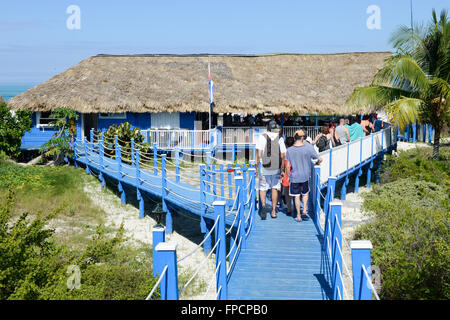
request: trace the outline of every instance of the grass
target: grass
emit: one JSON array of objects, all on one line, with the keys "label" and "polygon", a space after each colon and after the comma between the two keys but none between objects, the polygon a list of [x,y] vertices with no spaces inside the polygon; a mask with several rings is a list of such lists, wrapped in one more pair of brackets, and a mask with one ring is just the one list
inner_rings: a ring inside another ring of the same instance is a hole
[{"label": "grass", "polygon": [[[102,224],[102,229],[106,238],[113,238],[120,228],[104,226],[108,219],[105,211],[91,200],[90,196],[86,192],[86,186],[93,186],[98,187],[99,181],[94,177],[86,174],[84,170],[68,166],[58,167],[38,166],[20,166],[11,162],[0,160],[0,204],[6,199],[9,187],[15,188],[17,200],[12,209],[13,219],[17,219],[23,212],[29,212],[31,217],[49,213],[58,208],[63,208],[54,219],[50,221],[49,227],[55,229],[54,238],[58,244],[68,248],[64,251],[66,256],[61,258],[64,262],[70,256],[77,256],[92,244],[92,239],[97,236],[98,226]],[[144,299],[155,282],[151,275],[152,257],[152,250],[145,244],[138,241],[132,244],[122,243],[116,248],[113,254],[106,256],[104,261],[98,265],[91,266],[85,270],[83,288],[82,292],[68,292],[63,284],[58,284],[55,288],[43,294],[44,299]],[[205,290],[207,284],[197,279],[183,292],[182,297],[189,297]],[[107,187],[103,191],[107,196],[111,196],[113,205],[121,206],[120,200],[117,196],[116,188]],[[180,286],[187,282],[194,271],[186,269],[179,277]]]}]

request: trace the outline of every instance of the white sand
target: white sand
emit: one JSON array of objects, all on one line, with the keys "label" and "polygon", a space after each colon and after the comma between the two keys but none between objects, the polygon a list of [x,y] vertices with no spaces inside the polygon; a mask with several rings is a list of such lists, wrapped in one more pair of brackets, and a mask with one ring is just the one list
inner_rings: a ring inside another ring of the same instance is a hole
[{"label": "white sand", "polygon": [[[118,228],[123,221],[124,224],[125,236],[130,238],[127,242],[132,245],[145,245],[152,246],[152,227],[156,225],[156,221],[147,215],[142,219],[139,218],[139,209],[130,204],[122,205],[118,197],[108,190],[100,192],[100,182],[94,182],[92,183],[86,183],[84,190],[98,206],[102,208],[106,213],[106,225]],[[166,242],[173,242],[177,243],[177,258],[180,259],[197,248],[197,244],[193,241],[201,241],[200,225],[198,221],[192,221],[192,223],[183,223],[181,220],[189,219],[181,216],[174,216],[174,227],[175,231],[171,234],[166,234]],[[200,270],[198,275],[194,280],[182,294],[179,299],[203,299],[207,286],[214,275],[215,269],[215,257],[213,253],[208,260]],[[202,247],[191,256],[178,264],[178,271],[179,279],[184,272],[193,275],[199,265],[205,260],[206,256],[203,252]],[[200,284],[204,285],[198,290],[200,294],[196,296],[189,296],[189,289]],[[206,299],[215,299],[215,280]],[[184,286],[185,282],[179,285]]]}]

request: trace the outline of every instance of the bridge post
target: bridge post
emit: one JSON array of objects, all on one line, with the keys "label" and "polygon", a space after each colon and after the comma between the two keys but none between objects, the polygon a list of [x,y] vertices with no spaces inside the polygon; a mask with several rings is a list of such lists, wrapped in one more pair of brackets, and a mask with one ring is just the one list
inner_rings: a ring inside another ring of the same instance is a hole
[{"label": "bridge post", "polygon": [[329,212],[329,207],[330,203],[334,200],[335,194],[335,190],[337,178],[332,176],[330,176],[328,180],[327,189],[327,193],[324,202],[324,212],[327,216]]},{"label": "bridge post", "polygon": [[411,141],[410,136],[410,127],[408,123],[405,127],[404,136],[405,136],[405,140],[406,142],[410,142]]},{"label": "bridge post", "polygon": [[94,142],[94,128],[91,128],[90,131],[90,142],[92,146]]},{"label": "bridge post", "polygon": [[84,149],[86,160],[86,173],[90,175],[91,175],[91,173],[89,167],[90,162],[89,158],[87,142],[87,138],[85,136],[83,141],[84,143]]},{"label": "bridge post", "polygon": [[168,194],[167,189],[167,156],[166,154],[162,154],[162,201],[163,209],[166,213],[166,229],[168,234],[171,234],[173,230],[173,226],[172,217],[171,211],[167,205],[167,203],[166,199]]},{"label": "bridge post", "polygon": [[162,242],[157,245],[155,249],[158,253],[158,257],[160,261],[158,264],[161,270],[158,270],[158,274],[161,274],[166,265],[168,268],[164,277],[160,284],[161,300],[178,300],[178,287],[177,256],[176,252],[177,248],[177,243],[170,243]]},{"label": "bridge post", "polygon": [[233,164],[236,160],[237,147],[236,143],[233,143],[233,147],[232,158]]},{"label": "bridge post", "polygon": [[349,151],[350,142],[350,140],[347,144],[347,157],[346,162],[347,160],[346,167],[347,171],[344,182],[343,182],[341,190],[341,194],[340,198],[341,200],[345,200],[346,198],[346,194],[347,186],[349,182],[348,172],[349,166],[349,155],[350,149]]},{"label": "bridge post", "polygon": [[75,168],[78,168],[78,164],[77,161],[78,155],[77,146],[79,145],[78,140],[75,136],[74,139],[73,147],[74,157],[74,164]]},{"label": "bridge post", "polygon": [[314,206],[314,213],[317,225],[320,221],[320,200],[321,202],[320,195],[320,171],[321,169],[319,165],[315,165],[314,168],[314,196],[315,198],[313,202],[314,203],[313,208]]},{"label": "bridge post", "polygon": [[[232,180],[231,169],[232,169],[231,164],[228,164],[227,168],[228,174],[228,178],[229,194],[229,198],[233,198],[232,184]],[[234,205],[233,204],[233,202],[231,199],[230,201],[230,206]]]},{"label": "bridge post", "polygon": [[329,158],[329,175],[331,178],[332,174],[332,153],[333,149],[334,148],[330,147]]},{"label": "bridge post", "polygon": [[141,156],[140,151],[138,148],[136,151],[135,149],[136,155],[136,167],[135,165],[136,171],[136,181],[137,199],[139,202],[139,216],[140,218],[144,218],[144,199],[140,190],[141,180],[141,173],[140,168]]},{"label": "bridge post", "polygon": [[[201,231],[204,235],[205,239],[206,238],[208,232],[207,224],[204,217],[206,213],[207,208],[206,207],[206,200],[207,198],[205,193],[206,189],[205,187],[206,175],[206,166],[202,164],[200,167],[200,225]],[[208,236],[208,237],[205,241],[203,246],[205,254],[209,253],[211,249],[211,237]]]},{"label": "bridge post", "polygon": [[421,126],[422,140],[425,144],[426,141],[426,124],[422,124]]},{"label": "bridge post", "polygon": [[371,178],[371,170],[373,167],[373,152],[374,136],[372,132],[371,135],[371,150],[370,165],[368,166],[367,175],[366,187],[369,188],[370,188]]},{"label": "bridge post", "polygon": [[220,287],[221,288],[218,296],[218,300],[227,300],[228,295],[227,288],[227,264],[226,243],[225,220],[225,201],[217,201],[213,202],[214,208],[215,217],[219,219],[215,229],[215,238],[219,243],[217,244],[215,252],[216,256],[216,266],[217,270],[216,281],[216,287],[218,291]]},{"label": "bridge post", "polygon": [[239,230],[239,234],[237,236],[239,239],[239,243],[241,243],[242,241],[241,248],[246,248],[245,226],[245,221],[243,196],[244,192],[243,187],[244,189],[243,182],[243,177],[244,176],[240,175],[238,176],[234,177],[237,190],[239,190],[237,197],[236,205],[239,209],[237,214],[239,215],[238,218],[241,224],[241,226]]},{"label": "bridge post", "polygon": [[223,164],[220,164],[220,177],[221,191],[221,195],[223,199],[225,197],[224,180],[224,168]]},{"label": "bridge post", "polygon": [[[337,178],[335,177],[329,177],[327,185],[327,193],[324,201],[324,205],[323,209],[325,216],[325,221],[324,236],[327,237],[327,234],[332,232],[332,222],[333,217],[331,213],[331,203],[333,202],[334,198],[335,190],[335,186]],[[325,242],[325,248],[327,248],[327,244]],[[329,229],[329,224],[331,228],[331,230],[329,230]]]},{"label": "bridge post", "polygon": [[[368,284],[364,274],[363,267],[367,268],[371,266],[371,255],[372,243],[368,240],[355,240],[350,242],[350,244],[352,255],[352,262],[353,284],[353,296],[354,300],[372,300],[372,294],[370,285]],[[368,272],[368,273],[370,277],[370,272]]]},{"label": "bridge post", "polygon": [[121,147],[119,144],[116,149],[116,156],[118,175],[118,189],[121,194],[121,203],[124,204],[126,203],[126,195],[125,190],[121,182],[122,176],[121,172],[122,168],[121,155]]},{"label": "bridge post", "polygon": [[152,261],[153,265],[153,276],[156,277],[158,271],[163,269],[164,266],[161,267],[160,264],[161,260],[159,256],[159,252],[156,250],[156,246],[160,243],[165,241],[165,227],[160,225],[154,225],[152,229],[152,241],[153,257]]},{"label": "bridge post", "polygon": [[179,147],[176,147],[175,149],[176,167],[176,182],[179,183],[180,181],[180,152]]},{"label": "bridge post", "polygon": [[[247,167],[245,163],[244,162],[242,168],[243,186],[243,199],[242,197],[243,204],[247,203],[247,191],[248,193],[247,186]],[[246,205],[244,205],[244,212],[247,207],[248,209],[248,204]]]},{"label": "bridge post", "polygon": [[212,191],[213,195],[214,193],[213,200],[214,201],[218,200],[217,199],[217,194],[216,177],[216,165],[214,164],[211,169],[212,169],[212,174],[211,172],[212,178],[213,193]]},{"label": "bridge post", "polygon": [[342,280],[343,276],[343,268],[342,245],[342,203],[333,202],[331,205],[331,237],[330,241],[332,257],[330,257],[332,262],[332,280],[333,300],[336,300],[340,298],[343,300],[343,284]]},{"label": "bridge post", "polygon": [[252,224],[248,226],[248,229],[253,228],[254,228],[255,224],[255,216],[256,196],[256,183],[255,179],[256,179],[255,173],[256,169],[252,167],[248,169],[250,184],[250,190],[249,209],[249,215],[251,215],[250,220]]},{"label": "bridge post", "polygon": [[340,198],[342,200],[346,200],[346,192],[347,186],[349,182],[349,179],[348,174],[346,174],[343,184],[342,183]]},{"label": "bridge post", "polygon": [[99,146],[99,165],[100,167],[99,178],[101,182],[101,189],[103,190],[104,187],[106,183],[105,179],[103,175],[104,163],[104,144],[103,135],[99,141],[98,140]]},{"label": "bridge post", "polygon": [[432,125],[430,124],[426,125],[428,126],[428,143],[431,143],[432,142],[432,138],[434,130]]},{"label": "bridge post", "polygon": [[363,169],[359,168],[357,173],[355,177],[355,181],[354,192],[357,193],[359,192],[359,178],[362,174],[362,170]]},{"label": "bridge post", "polygon": [[130,146],[131,160],[131,165],[132,167],[135,166],[135,143],[134,138],[131,138]]},{"label": "bridge post", "polygon": [[153,150],[154,166],[154,175],[158,176],[158,169],[157,171],[158,166],[157,159],[157,144],[155,141],[153,144]]}]

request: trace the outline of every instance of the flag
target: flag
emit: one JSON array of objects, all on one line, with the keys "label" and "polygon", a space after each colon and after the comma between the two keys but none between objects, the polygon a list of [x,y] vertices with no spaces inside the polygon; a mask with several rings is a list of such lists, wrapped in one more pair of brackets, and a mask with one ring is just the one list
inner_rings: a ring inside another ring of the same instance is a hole
[{"label": "flag", "polygon": [[210,105],[214,103],[214,95],[213,97],[214,89],[214,83],[211,76],[210,68],[210,64],[208,62],[208,73],[209,95],[209,101]]}]

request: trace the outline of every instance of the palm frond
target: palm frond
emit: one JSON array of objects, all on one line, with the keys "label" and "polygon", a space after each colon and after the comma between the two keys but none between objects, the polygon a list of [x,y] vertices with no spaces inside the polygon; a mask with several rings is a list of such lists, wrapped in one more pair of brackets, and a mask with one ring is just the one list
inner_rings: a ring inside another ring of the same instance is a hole
[{"label": "palm frond", "polygon": [[415,93],[411,93],[400,89],[384,86],[379,86],[376,85],[368,87],[359,87],[355,88],[353,92],[347,100],[345,104],[348,108],[355,112],[360,111],[365,108],[369,108],[373,109],[385,106],[391,102],[396,100],[403,96],[414,96]]},{"label": "palm frond", "polygon": [[389,118],[394,123],[398,124],[402,130],[407,124],[414,123],[416,120],[420,121],[420,111],[423,105],[424,105],[424,101],[416,98],[403,97],[399,99],[394,101],[393,101],[385,106],[385,110]]}]

